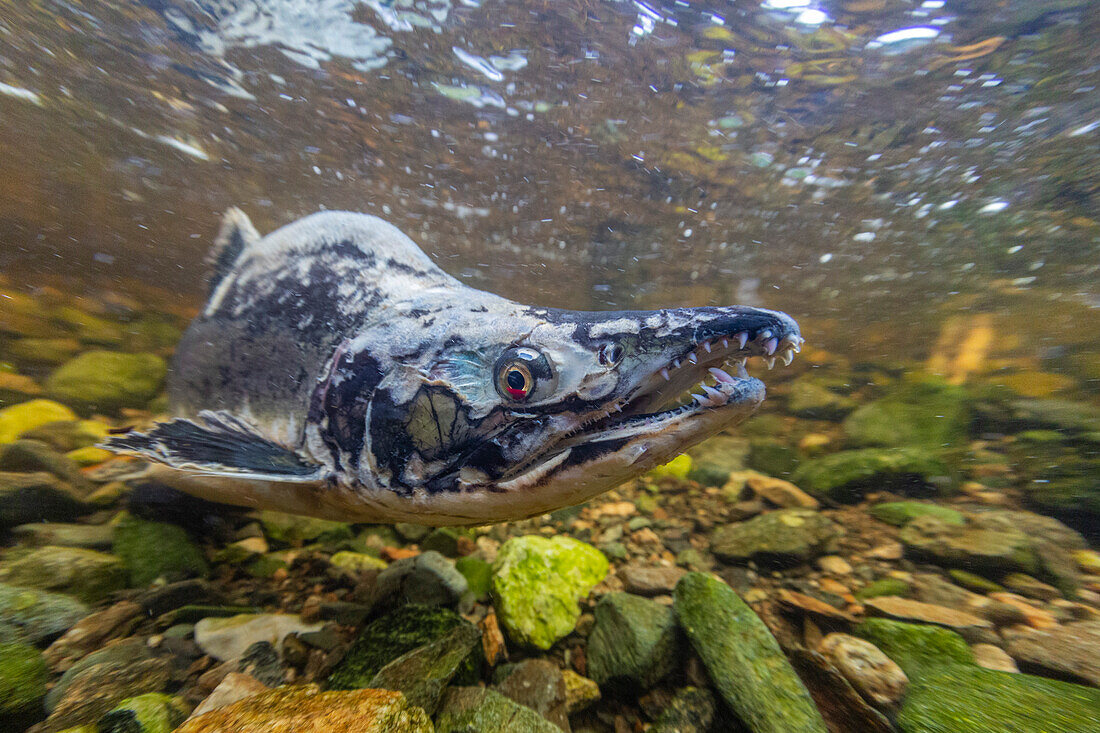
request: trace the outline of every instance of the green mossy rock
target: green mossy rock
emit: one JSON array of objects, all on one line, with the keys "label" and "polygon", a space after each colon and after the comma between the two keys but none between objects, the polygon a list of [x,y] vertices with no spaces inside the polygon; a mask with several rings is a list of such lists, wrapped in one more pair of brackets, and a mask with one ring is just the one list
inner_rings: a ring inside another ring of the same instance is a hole
[{"label": "green mossy rock", "polygon": [[1003,591],[1005,589],[1001,585],[981,576],[962,569],[954,568],[948,570],[949,577],[958,585],[968,590],[979,593],[984,594]]},{"label": "green mossy rock", "polygon": [[754,733],[825,733],[826,726],[812,699],[766,626],[727,584],[701,573],[688,573],[678,583],[674,592],[674,607],[682,627],[705,665],[716,688],[723,698]]},{"label": "green mossy rock", "polygon": [[76,339],[66,338],[22,338],[14,341],[6,345],[6,355],[17,363],[54,366],[62,363],[70,359],[78,353],[82,347]]},{"label": "green mossy rock", "polygon": [[271,542],[289,546],[297,546],[307,543],[329,544],[349,540],[354,536],[351,526],[345,523],[274,511],[266,510],[259,513],[259,517],[265,537]]},{"label": "green mossy rock", "polygon": [[587,651],[588,675],[601,686],[612,682],[625,683],[629,688],[647,690],[673,670],[679,663],[681,656],[681,638],[674,610],[651,600],[627,593],[615,592],[603,596],[594,608],[595,624],[589,638]]},{"label": "green mossy rock", "polygon": [[0,472],[0,527],[9,527],[33,522],[71,520],[91,511],[93,507],[83,501],[81,493],[47,472],[24,473]]},{"label": "green mossy rock", "polygon": [[122,326],[118,324],[88,313],[78,308],[70,306],[59,306],[51,310],[49,315],[52,322],[74,333],[79,341],[86,344],[105,346],[121,346],[125,338]]},{"label": "green mossy rock", "polygon": [[763,437],[750,439],[750,448],[746,463],[747,467],[770,476],[781,477],[789,477],[796,469],[800,462],[800,458],[796,450],[781,440]]},{"label": "green mossy rock", "polygon": [[766,513],[747,521],[723,526],[716,529],[711,536],[711,552],[718,557],[729,562],[744,562],[750,560],[775,565],[790,565],[808,561],[828,552],[841,533],[840,527],[820,513],[809,509],[786,509]]},{"label": "green mossy rock", "polygon": [[856,501],[867,491],[892,491],[905,494],[933,494],[939,487],[950,483],[950,472],[946,465],[932,453],[920,448],[901,448],[895,449],[865,448],[840,452],[807,461],[801,464],[792,476],[791,481],[810,493],[842,502]]},{"label": "green mossy rock", "polygon": [[[368,687],[375,676],[381,669],[401,655],[440,639],[458,627],[472,625],[455,612],[447,608],[408,605],[374,621],[363,629],[328,679],[328,689],[355,689]],[[476,649],[459,666],[455,676],[458,682],[468,684],[476,680],[481,661],[480,650]]]},{"label": "green mossy rock", "polygon": [[39,651],[32,646],[22,643],[0,643],[0,716],[16,714],[40,705],[46,693],[46,684],[48,673],[45,661]]},{"label": "green mossy rock", "polygon": [[1046,430],[1029,430],[1018,435],[1010,448],[1010,455],[1021,478],[1019,485],[1031,505],[1063,517],[1100,516],[1100,457],[1095,449],[1087,448],[1071,438],[1069,434]]},{"label": "green mossy rock", "polygon": [[127,583],[127,571],[124,562],[113,555],[88,549],[56,546],[44,546],[31,551],[17,560],[0,567],[0,581],[17,586],[64,593],[75,597],[87,603],[93,604],[105,599],[112,593],[125,587]]},{"label": "green mossy rock", "polygon": [[0,447],[0,471],[11,472],[47,472],[57,477],[75,489],[82,495],[90,494],[94,488],[81,472],[79,466],[66,456],[56,451],[44,442],[22,438]]},{"label": "green mossy rock", "polygon": [[927,503],[911,501],[901,501],[899,502],[889,502],[875,505],[868,510],[872,516],[881,521],[896,526],[903,526],[915,518],[923,516],[933,516],[948,524],[959,526],[965,525],[965,518],[962,513],[948,507]]},{"label": "green mossy rock", "polygon": [[1041,566],[1030,536],[1019,530],[1006,518],[989,513],[973,515],[965,526],[949,524],[934,516],[926,515],[912,520],[900,531],[899,538],[905,546],[908,555],[950,567],[959,567],[973,571],[999,573],[1017,571],[1033,574],[1039,571]]},{"label": "green mossy rock", "polygon": [[126,699],[99,719],[96,726],[98,733],[168,733],[184,722],[190,710],[182,699],[161,693],[148,693]]},{"label": "green mossy rock", "polygon": [[46,383],[47,392],[56,399],[86,412],[104,412],[113,413],[123,408],[143,408],[157,395],[163,384],[167,371],[165,360],[153,354],[128,354],[106,351],[88,351],[64,364],[50,375]]},{"label": "green mossy rock", "polygon": [[974,660],[972,652],[962,637],[953,631],[938,626],[914,624],[892,620],[875,618],[866,620],[855,628],[854,634],[872,643],[897,664],[910,678],[919,677],[925,670],[949,664],[974,665]]},{"label": "green mossy rock", "polygon": [[369,570],[385,570],[389,564],[379,558],[368,554],[349,551],[341,551],[333,554],[330,558],[330,564],[353,575],[357,575]]},{"label": "green mossy rock", "polygon": [[52,639],[66,631],[91,612],[85,604],[70,596],[0,583],[0,640],[17,640],[36,643]]},{"label": "green mossy rock", "polygon": [[798,379],[791,386],[787,401],[788,410],[791,414],[801,417],[820,420],[839,421],[854,411],[858,405],[852,398],[837,393],[826,387],[809,380]]},{"label": "green mossy rock", "polygon": [[899,579],[893,578],[883,578],[870,583],[855,593],[856,600],[863,600],[871,598],[886,596],[904,596],[908,594],[910,590],[909,584]]},{"label": "green mossy rock", "polygon": [[129,571],[131,585],[144,586],[162,577],[172,581],[194,576],[205,576],[209,569],[202,553],[184,529],[173,524],[143,520],[128,514],[123,514],[115,520],[113,552],[121,558]]},{"label": "green mossy rock", "polygon": [[0,444],[9,443],[17,439],[26,432],[47,424],[59,421],[72,421],[77,419],[76,414],[68,407],[52,400],[40,399],[35,399],[0,409]]},{"label": "green mossy rock", "polygon": [[469,591],[475,599],[485,599],[491,591],[492,583],[492,566],[487,562],[477,557],[468,556],[460,558],[455,561],[455,568],[466,578]]},{"label": "green mossy rock", "polygon": [[905,382],[888,396],[859,408],[844,421],[843,427],[851,445],[864,447],[879,446],[888,447],[919,446],[934,450],[965,445],[971,418],[970,401],[964,389],[937,378],[927,376]]},{"label": "green mossy rock", "polygon": [[693,463],[688,478],[705,486],[723,486],[733,471],[743,470],[749,450],[749,442],[744,438],[721,434],[709,439],[689,450]]},{"label": "green mossy rock", "polygon": [[560,729],[533,710],[518,703],[493,690],[476,687],[452,687],[447,690],[442,701],[436,723],[436,733],[532,733],[560,733]]},{"label": "green mossy rock", "polygon": [[551,539],[529,535],[509,539],[500,549],[493,565],[492,585],[496,611],[502,626],[511,639],[521,644],[546,649],[573,630],[580,615],[578,601],[606,576],[610,566],[607,558],[596,548],[565,536],[555,536]]},{"label": "green mossy rock", "polygon": [[94,446],[108,436],[109,426],[96,420],[62,420],[49,423],[25,432],[20,437],[30,440],[36,440],[47,444],[57,451],[66,453],[78,449]]},{"label": "green mossy rock", "polygon": [[473,624],[462,624],[455,627],[441,638],[406,653],[389,663],[376,674],[367,686],[372,689],[385,689],[403,692],[409,704],[425,709],[429,716],[434,714],[444,690],[461,666],[471,655],[480,641],[481,633]]}]

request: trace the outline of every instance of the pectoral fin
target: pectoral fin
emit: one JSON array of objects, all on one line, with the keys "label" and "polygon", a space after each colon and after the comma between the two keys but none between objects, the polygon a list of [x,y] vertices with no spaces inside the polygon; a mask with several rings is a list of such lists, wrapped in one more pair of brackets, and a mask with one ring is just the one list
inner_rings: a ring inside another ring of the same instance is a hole
[{"label": "pectoral fin", "polygon": [[203,411],[197,420],[178,418],[157,424],[146,433],[134,432],[109,438],[103,445],[106,449],[148,459],[178,469],[197,473],[276,481],[316,481],[324,477],[327,468],[306,457],[265,437],[251,425],[228,413]]}]

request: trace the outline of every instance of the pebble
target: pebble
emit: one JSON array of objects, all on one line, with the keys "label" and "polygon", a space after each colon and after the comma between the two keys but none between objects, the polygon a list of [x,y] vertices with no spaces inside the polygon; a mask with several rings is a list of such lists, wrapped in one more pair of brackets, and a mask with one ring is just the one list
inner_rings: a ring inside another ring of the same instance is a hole
[{"label": "pebble", "polygon": [[824,572],[836,575],[848,575],[852,573],[852,567],[844,558],[834,555],[829,555],[818,558],[816,562],[819,568]]},{"label": "pebble", "polygon": [[227,674],[212,692],[195,708],[190,717],[193,718],[208,712],[219,709],[255,694],[269,690],[267,686],[247,674],[232,672]]},{"label": "pebble", "polygon": [[321,629],[322,625],[305,623],[295,614],[240,614],[226,618],[204,618],[195,625],[195,641],[203,652],[221,661],[237,659],[253,644],[259,641],[266,641],[281,650],[282,639],[289,633],[300,634]]},{"label": "pebble", "polygon": [[131,601],[121,601],[105,609],[85,617],[49,646],[43,654],[52,671],[64,672],[75,662],[89,653],[104,646],[109,641],[126,636],[137,624],[142,610],[141,606]]},{"label": "pebble", "polygon": [[992,624],[987,620],[969,613],[950,608],[893,596],[882,596],[862,600],[869,615],[879,616],[899,620],[933,624],[958,630],[963,629],[983,629],[992,628]]},{"label": "pebble", "polygon": [[1002,672],[1019,673],[1016,663],[1010,655],[998,646],[986,643],[981,643],[970,646],[973,654],[975,663],[984,668]]},{"label": "pebble", "polygon": [[1006,651],[1013,659],[1029,668],[1038,668],[1048,675],[1077,680],[1100,688],[1100,621],[1087,621],[1066,624],[1061,626],[1037,630],[1027,629],[1005,630]]},{"label": "pebble", "polygon": [[1006,592],[990,593],[989,598],[1012,607],[1022,612],[1026,623],[1030,626],[1037,629],[1047,629],[1057,627],[1058,619],[1052,614],[1036,607],[1020,596]]},{"label": "pebble", "polygon": [[496,687],[501,694],[535,711],[562,730],[569,731],[569,698],[565,680],[561,671],[553,662],[543,659],[529,659],[516,664]]},{"label": "pebble", "polygon": [[833,633],[826,636],[819,646],[819,652],[828,659],[864,698],[877,707],[888,708],[896,706],[903,697],[908,686],[908,678],[898,665],[870,642],[847,634]]},{"label": "pebble", "polygon": [[617,570],[616,574],[622,580],[625,591],[639,595],[650,596],[671,593],[678,581],[687,571],[682,568],[674,566],[648,566],[633,564],[629,564]]}]

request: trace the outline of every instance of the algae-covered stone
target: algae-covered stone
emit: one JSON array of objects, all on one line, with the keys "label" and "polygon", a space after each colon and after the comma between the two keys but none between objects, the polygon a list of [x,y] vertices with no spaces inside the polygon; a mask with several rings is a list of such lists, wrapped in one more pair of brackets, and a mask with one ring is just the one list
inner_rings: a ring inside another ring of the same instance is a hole
[{"label": "algae-covered stone", "polygon": [[466,579],[450,561],[437,552],[427,551],[413,557],[397,560],[380,572],[370,592],[370,603],[388,608],[408,604],[433,605],[454,605],[468,590]]},{"label": "algae-covered stone", "polygon": [[974,665],[973,654],[965,641],[958,633],[942,627],[882,619],[868,619],[855,628],[854,634],[872,643],[896,663],[912,679],[920,676],[922,672],[928,669],[948,664]]},{"label": "algae-covered stone", "polygon": [[1005,518],[993,515],[973,515],[965,526],[949,524],[934,516],[924,515],[910,522],[902,529],[899,538],[905,546],[907,554],[944,565],[986,572],[1007,572],[1015,570],[1034,574],[1041,568],[1033,546],[1032,539],[1014,526]]},{"label": "algae-covered stone", "polygon": [[837,501],[856,501],[867,491],[892,491],[900,493],[929,493],[950,482],[950,473],[944,462],[926,449],[909,447],[893,449],[869,448],[843,451],[804,462],[796,469],[791,479],[793,483],[818,496],[826,496]]},{"label": "algae-covered stone", "polygon": [[32,646],[22,643],[0,643],[0,716],[22,712],[40,704],[46,692],[46,682],[48,675],[46,663],[39,651]]},{"label": "algae-covered stone", "polygon": [[348,551],[341,551],[332,555],[329,562],[335,567],[352,574],[357,575],[369,570],[383,570],[387,567],[387,563],[379,558],[367,554]]},{"label": "algae-covered stone", "polygon": [[143,408],[155,397],[162,387],[167,371],[165,360],[155,354],[129,354],[107,351],[86,351],[58,368],[47,378],[46,387],[52,397],[86,411],[115,412],[123,408]]},{"label": "algae-covered stone", "polygon": [[232,704],[189,719],[174,733],[327,733],[432,733],[431,721],[422,709],[410,705],[400,692],[369,689],[322,692],[315,684],[283,687],[250,696]]},{"label": "algae-covered stone", "polygon": [[161,693],[148,693],[127,699],[99,719],[97,723],[98,733],[170,733],[187,718],[188,708],[182,699]]},{"label": "algae-covered stone", "polygon": [[935,504],[912,501],[900,501],[877,504],[868,510],[872,516],[879,520],[899,527],[920,516],[933,516],[948,524],[960,526],[965,525],[965,519],[962,513],[948,507]]},{"label": "algae-covered stone", "polygon": [[820,513],[807,509],[787,509],[767,513],[745,522],[726,525],[715,530],[711,539],[711,551],[723,560],[738,562],[752,560],[773,564],[791,564],[809,561],[821,554],[828,552],[834,542],[842,533],[836,524]]},{"label": "algae-covered stone", "polygon": [[897,724],[902,733],[1047,733],[1066,731],[1095,731],[1100,720],[1100,690],[1035,676],[996,671],[968,665],[948,664],[934,668],[914,681],[897,718]]},{"label": "algae-covered stone", "polygon": [[471,624],[460,624],[439,639],[405,653],[382,668],[368,684],[368,688],[394,690],[402,692],[410,704],[423,708],[429,715],[434,714],[444,690],[463,662],[468,659],[480,640],[480,631]]},{"label": "algae-covered stone", "polygon": [[842,424],[851,444],[858,446],[921,446],[932,449],[958,446],[966,442],[970,418],[969,400],[964,389],[937,378],[925,376],[905,382],[891,394],[856,410]]},{"label": "algae-covered stone", "polygon": [[855,593],[855,597],[859,600],[864,600],[877,597],[888,596],[903,596],[909,593],[910,588],[909,584],[902,580],[895,578],[882,578],[869,584]]},{"label": "algae-covered stone", "polygon": [[0,444],[12,442],[28,431],[56,421],[72,421],[77,419],[76,414],[68,407],[52,400],[42,399],[35,399],[0,409]]},{"label": "algae-covered stone", "polygon": [[92,507],[85,503],[80,492],[60,481],[57,477],[45,472],[25,473],[0,472],[0,527],[5,527],[39,521],[69,520],[91,511]]},{"label": "algae-covered stone", "polygon": [[691,456],[687,454],[680,454],[667,463],[656,467],[649,471],[647,476],[654,479],[671,478],[679,480],[686,480],[691,471],[693,466],[693,461]]},{"label": "algae-covered stone", "polygon": [[580,615],[578,601],[606,576],[609,566],[607,559],[598,549],[568,537],[555,536],[551,539],[530,535],[509,539],[501,548],[493,564],[493,593],[496,611],[501,624],[510,637],[519,643],[545,649],[573,630]]},{"label": "algae-covered stone", "polygon": [[839,421],[856,409],[858,405],[852,398],[839,394],[820,384],[811,381],[799,379],[792,384],[788,398],[788,409],[791,414],[811,419]]},{"label": "algae-covered stone", "polygon": [[651,600],[627,593],[615,592],[603,596],[595,607],[595,624],[589,638],[587,652],[588,674],[601,686],[613,681],[629,683],[636,688],[648,689],[674,669],[680,661],[680,637],[675,614],[672,609]]},{"label": "algae-covered stone", "polygon": [[350,525],[345,523],[268,510],[260,512],[259,518],[266,538],[271,542],[294,546],[312,542],[324,544],[350,539],[354,536]]},{"label": "algae-covered stone", "polygon": [[54,450],[47,444],[36,440],[20,439],[0,447],[0,471],[25,472],[47,472],[57,477],[83,494],[90,493],[93,487],[83,475],[77,465],[67,457]]},{"label": "algae-covered stone", "polygon": [[[386,665],[401,655],[442,638],[457,627],[471,625],[455,612],[445,608],[410,605],[401,608],[372,622],[363,629],[328,679],[329,689],[353,689],[367,687],[378,672]],[[475,650],[460,666],[456,674],[460,682],[471,682],[480,660]]]},{"label": "algae-covered stone", "polygon": [[90,609],[83,603],[70,596],[0,583],[0,638],[13,639],[36,643],[57,637],[90,613]]},{"label": "algae-covered stone", "polygon": [[126,514],[116,519],[113,552],[121,558],[129,571],[131,584],[137,586],[144,586],[162,577],[171,581],[193,576],[204,576],[208,571],[208,566],[201,552],[184,529],[174,524],[148,521]]},{"label": "algae-covered stone", "polygon": [[766,626],[727,584],[701,573],[688,573],[679,582],[674,592],[674,607],[682,627],[707,669],[715,687],[730,706],[754,733],[798,733],[806,731],[824,733],[826,727],[810,696]]},{"label": "algae-covered stone", "polygon": [[21,364],[30,364],[55,366],[69,360],[81,350],[81,342],[71,338],[38,338],[32,337],[15,340],[6,345],[6,352],[8,357]]},{"label": "algae-covered stone", "polygon": [[58,451],[67,452],[82,448],[92,447],[103,440],[109,433],[109,426],[101,421],[90,420],[62,420],[49,423],[25,432],[20,437],[26,439],[39,441],[45,443]]},{"label": "algae-covered stone", "polygon": [[88,549],[54,546],[46,546],[35,549],[17,560],[0,567],[0,581],[19,586],[66,593],[88,603],[95,603],[126,586],[127,572],[124,563],[113,555]]},{"label": "algae-covered stone", "polygon": [[719,434],[690,449],[689,454],[692,458],[692,468],[687,478],[706,486],[722,486],[732,472],[743,469],[750,447],[747,439],[724,434]]},{"label": "algae-covered stone", "polygon": [[488,596],[491,589],[492,579],[492,566],[487,562],[475,556],[461,557],[455,561],[455,567],[466,579],[469,591],[475,599],[482,599]]},{"label": "algae-covered stone", "polygon": [[12,535],[23,545],[30,547],[39,547],[47,545],[102,550],[109,549],[112,543],[113,531],[109,526],[101,525],[36,522],[16,526],[11,529]]},{"label": "algae-covered stone", "polygon": [[560,729],[531,709],[515,702],[494,690],[475,687],[451,687],[447,691],[442,701],[436,723],[436,733],[512,733],[517,730],[526,733],[560,733]]}]

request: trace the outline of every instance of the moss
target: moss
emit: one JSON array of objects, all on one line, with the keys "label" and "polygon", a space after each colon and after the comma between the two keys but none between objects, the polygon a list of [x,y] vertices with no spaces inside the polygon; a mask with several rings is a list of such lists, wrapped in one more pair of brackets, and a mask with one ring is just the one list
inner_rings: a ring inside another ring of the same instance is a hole
[{"label": "moss", "polygon": [[0,715],[8,715],[25,711],[40,702],[46,694],[47,667],[42,655],[32,646],[22,643],[0,643]]},{"label": "moss", "polygon": [[480,599],[487,597],[491,589],[492,575],[491,565],[478,557],[469,556],[460,558],[455,561],[455,568],[466,578],[469,590],[475,598]]},{"label": "moss", "polygon": [[866,599],[884,596],[905,596],[910,591],[910,586],[905,582],[899,579],[893,578],[883,578],[873,582],[856,592],[855,597],[861,601]]},{"label": "moss", "polygon": [[948,507],[927,503],[912,501],[901,501],[878,504],[870,508],[870,514],[881,521],[896,526],[902,526],[914,519],[921,516],[933,516],[948,524],[960,526],[966,523],[962,513]]},{"label": "moss", "polygon": [[65,363],[48,377],[46,387],[51,396],[86,412],[116,412],[123,408],[144,408],[160,391],[167,372],[167,365],[162,358],[153,354],[128,354],[106,351],[88,351]]},{"label": "moss", "polygon": [[186,719],[188,712],[186,705],[181,699],[162,693],[148,693],[126,699],[99,719],[97,726],[98,733],[169,733]]},{"label": "moss", "polygon": [[910,677],[919,677],[924,670],[952,663],[973,665],[973,655],[963,638],[955,632],[937,626],[913,624],[884,619],[868,619],[855,628],[854,633],[876,645]]},{"label": "moss", "polygon": [[1100,690],[1030,675],[1006,673],[968,665],[947,664],[913,680],[906,699],[896,721],[902,733],[1050,733],[1054,731],[1095,731],[1100,717]]},{"label": "moss", "polygon": [[920,446],[936,450],[945,447],[962,445],[966,442],[971,412],[967,395],[964,389],[934,377],[924,376],[906,381],[888,396],[859,408],[844,421],[843,426],[853,446]]},{"label": "moss", "polygon": [[595,625],[590,636],[587,651],[588,673],[601,687],[610,681],[625,682],[643,690],[648,689],[670,672],[680,659],[681,640],[674,611],[650,599],[616,591],[603,596],[594,608]]},{"label": "moss", "polygon": [[713,554],[725,560],[734,562],[752,560],[763,563],[784,565],[805,562],[829,550],[840,534],[840,528],[828,518],[814,510],[806,509],[785,509],[764,514],[747,521],[719,527],[712,535],[711,550]]},{"label": "moss", "polygon": [[136,586],[144,586],[161,577],[171,580],[194,576],[204,576],[208,571],[208,566],[202,554],[184,529],[174,524],[146,521],[124,513],[115,521],[113,551],[124,561],[129,571],[131,583]]},{"label": "moss", "polygon": [[560,729],[533,710],[518,703],[493,690],[473,687],[451,687],[447,692],[442,702],[436,725],[436,733],[467,733],[473,731],[480,733],[510,733],[517,730],[526,733],[560,733]]},{"label": "moss", "polygon": [[95,603],[105,599],[112,593],[125,587],[127,576],[125,565],[120,559],[110,554],[79,548],[52,546],[46,546],[37,549],[0,569],[0,579],[14,585],[66,593],[88,603]]},{"label": "moss", "polygon": [[949,575],[955,583],[969,590],[980,593],[1000,592],[1004,590],[1002,586],[988,579],[976,574],[965,570],[954,568],[947,571]]},{"label": "moss", "polygon": [[838,501],[854,501],[859,499],[866,490],[895,491],[902,493],[934,493],[937,488],[950,480],[950,472],[944,463],[932,452],[919,448],[901,448],[895,449],[865,448],[844,451],[808,461],[800,465],[791,478],[792,482],[811,493]]}]

